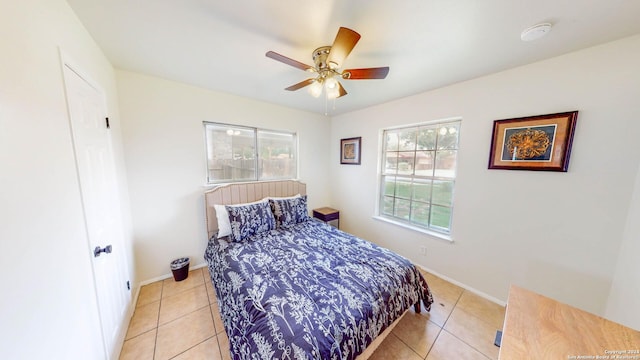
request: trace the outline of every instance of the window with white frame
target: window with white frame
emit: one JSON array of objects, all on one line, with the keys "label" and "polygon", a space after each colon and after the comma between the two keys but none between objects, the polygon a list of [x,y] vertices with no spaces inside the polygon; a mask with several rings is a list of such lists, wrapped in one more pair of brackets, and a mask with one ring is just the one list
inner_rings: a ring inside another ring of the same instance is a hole
[{"label": "window with white frame", "polygon": [[383,130],[382,163],[381,167],[379,216],[405,224],[445,234],[450,235],[453,210],[454,184],[455,185],[460,120],[421,124],[398,128]]},{"label": "window with white frame", "polygon": [[208,122],[204,122],[207,157],[207,183],[220,183],[297,178],[297,138],[296,133]]}]

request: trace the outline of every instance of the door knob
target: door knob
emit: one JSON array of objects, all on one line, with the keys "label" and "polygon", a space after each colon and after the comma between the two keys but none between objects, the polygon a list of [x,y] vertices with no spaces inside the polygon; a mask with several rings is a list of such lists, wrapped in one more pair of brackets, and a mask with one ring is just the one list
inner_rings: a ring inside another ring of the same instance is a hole
[{"label": "door knob", "polygon": [[106,247],[102,248],[101,249],[98,245],[94,250],[94,257],[96,257],[100,256],[101,253],[107,253],[107,254],[112,252],[112,245],[107,245]]}]

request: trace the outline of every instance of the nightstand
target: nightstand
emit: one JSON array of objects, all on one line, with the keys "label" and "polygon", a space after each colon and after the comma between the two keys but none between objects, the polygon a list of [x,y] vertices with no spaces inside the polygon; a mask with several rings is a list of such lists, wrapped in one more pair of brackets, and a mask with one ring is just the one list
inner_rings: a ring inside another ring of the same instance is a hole
[{"label": "nightstand", "polygon": [[313,217],[318,219],[331,225],[339,229],[339,211],[335,209],[328,207],[321,207],[323,208],[313,209]]}]

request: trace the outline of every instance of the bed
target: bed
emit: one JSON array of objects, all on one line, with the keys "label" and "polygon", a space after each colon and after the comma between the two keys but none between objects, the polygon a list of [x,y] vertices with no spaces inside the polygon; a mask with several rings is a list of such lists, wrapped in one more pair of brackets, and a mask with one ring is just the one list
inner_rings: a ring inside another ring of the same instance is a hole
[{"label": "bed", "polygon": [[305,184],[295,181],[274,181],[221,186],[205,193],[207,228],[209,240],[205,255],[229,343],[231,356],[235,359],[367,359],[411,306],[420,313],[422,303],[428,312],[433,300],[426,281],[410,261],[386,249],[339,230],[309,216]]}]

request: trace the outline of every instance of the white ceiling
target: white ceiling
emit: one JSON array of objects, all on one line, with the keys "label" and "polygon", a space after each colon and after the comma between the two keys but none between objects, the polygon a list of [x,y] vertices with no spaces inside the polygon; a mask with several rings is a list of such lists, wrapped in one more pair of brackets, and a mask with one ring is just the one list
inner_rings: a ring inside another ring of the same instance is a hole
[{"label": "white ceiling", "polygon": [[[378,0],[356,1],[319,0],[67,0],[73,9],[116,68],[143,73],[237,95],[322,114],[335,115],[418,93],[628,36],[640,33],[640,0]],[[360,33],[362,37],[344,64],[348,68],[390,66],[390,73],[385,80],[345,80],[341,82],[349,94],[334,101],[311,97],[304,89],[294,92],[284,91],[285,87],[311,77],[308,73],[265,57],[266,51],[271,50],[312,66],[311,52],[319,46],[331,45],[340,26],[348,27]],[[534,42],[522,42],[519,37],[523,29],[540,22],[549,22],[555,25],[546,37]]]}]

